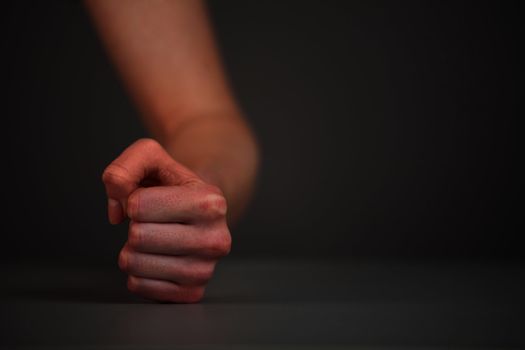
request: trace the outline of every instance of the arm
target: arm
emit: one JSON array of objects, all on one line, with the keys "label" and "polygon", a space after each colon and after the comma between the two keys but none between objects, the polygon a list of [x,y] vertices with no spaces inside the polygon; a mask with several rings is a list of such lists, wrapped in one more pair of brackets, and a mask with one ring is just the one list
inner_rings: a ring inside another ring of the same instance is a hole
[{"label": "arm", "polygon": [[256,143],[233,98],[222,69],[204,6],[199,0],[165,1],[160,0],[144,1],[87,0],[86,4],[110,55],[143,116],[146,125],[153,135],[166,149],[171,156],[194,171],[206,181],[221,188],[228,202],[228,214],[231,223],[239,218],[250,197],[257,169],[258,155]]},{"label": "arm", "polygon": [[133,292],[151,299],[178,302],[196,302],[202,298],[206,284],[212,275],[217,260],[230,252],[231,240],[226,214],[230,223],[239,218],[249,199],[257,169],[258,153],[255,140],[232,97],[219,61],[203,4],[197,0],[150,1],[85,0],[107,49],[155,140],[139,140],[129,147],[105,169],[103,179],[108,197],[108,212],[110,221],[115,224],[128,217],[130,221],[128,239],[119,256],[119,267],[128,274],[128,288]]}]

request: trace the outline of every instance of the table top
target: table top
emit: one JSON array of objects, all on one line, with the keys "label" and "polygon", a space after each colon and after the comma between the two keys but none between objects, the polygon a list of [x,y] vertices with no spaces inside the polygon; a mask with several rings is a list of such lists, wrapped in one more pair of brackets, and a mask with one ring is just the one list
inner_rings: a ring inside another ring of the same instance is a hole
[{"label": "table top", "polygon": [[165,304],[148,301],[132,295],[125,289],[125,276],[116,268],[79,267],[68,265],[3,265],[0,269],[3,277],[0,307],[1,315],[0,348],[53,348],[164,349],[170,348],[195,349],[268,349],[281,348],[336,349],[340,348],[373,349],[476,347],[480,348],[525,347],[525,265],[516,263],[485,262],[363,261],[308,259],[249,259],[227,258],[219,263],[215,276],[208,286],[205,299],[199,304]]}]

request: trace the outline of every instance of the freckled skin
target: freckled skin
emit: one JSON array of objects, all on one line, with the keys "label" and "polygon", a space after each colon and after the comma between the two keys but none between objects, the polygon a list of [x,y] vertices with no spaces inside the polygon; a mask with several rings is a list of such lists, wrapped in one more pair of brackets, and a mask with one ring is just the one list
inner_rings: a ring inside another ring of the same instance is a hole
[{"label": "freckled skin", "polygon": [[120,253],[119,266],[129,275],[128,288],[133,292],[151,299],[169,302],[196,302],[203,297],[206,282],[211,278],[216,261],[230,252],[231,240],[229,226],[240,218],[251,197],[259,162],[258,146],[252,131],[233,98],[220,61],[203,1],[162,0],[83,0],[106,49],[153,138],[136,141],[108,166],[103,175],[108,201],[108,214],[110,223],[117,224],[129,217],[130,223],[127,242]]}]

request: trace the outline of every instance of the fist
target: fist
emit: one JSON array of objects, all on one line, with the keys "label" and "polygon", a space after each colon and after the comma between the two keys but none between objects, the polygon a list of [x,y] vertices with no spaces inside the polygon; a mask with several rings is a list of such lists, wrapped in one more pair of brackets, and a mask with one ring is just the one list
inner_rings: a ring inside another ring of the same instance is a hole
[{"label": "fist", "polygon": [[127,286],[130,291],[147,298],[160,301],[188,303],[197,302],[202,299],[206,284],[212,276],[218,259],[228,254],[231,246],[231,237],[226,220],[227,203],[220,189],[203,181],[189,169],[178,163],[155,141],[150,139],[141,139],[130,146],[104,170],[103,178],[108,198],[108,215],[111,223],[116,224],[128,217],[130,221],[127,241],[119,255],[118,265],[128,276]]}]

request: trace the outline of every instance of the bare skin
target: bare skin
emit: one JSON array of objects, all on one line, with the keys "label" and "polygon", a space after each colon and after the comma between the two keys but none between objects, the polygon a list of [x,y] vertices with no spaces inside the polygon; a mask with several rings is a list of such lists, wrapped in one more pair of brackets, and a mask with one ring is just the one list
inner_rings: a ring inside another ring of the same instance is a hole
[{"label": "bare skin", "polygon": [[253,135],[235,102],[226,81],[203,4],[197,0],[148,0],[86,0],[86,5],[113,61],[130,93],[136,102],[146,125],[155,139],[142,139],[133,144],[108,166],[103,175],[103,179],[108,197],[108,217],[113,225],[122,222],[126,217],[130,219],[128,239],[119,256],[119,265],[128,275],[128,289],[149,299],[172,302],[197,302],[203,297],[205,286],[212,276],[216,261],[230,252],[231,236],[228,226],[240,218],[251,194],[258,166],[258,149]]}]

